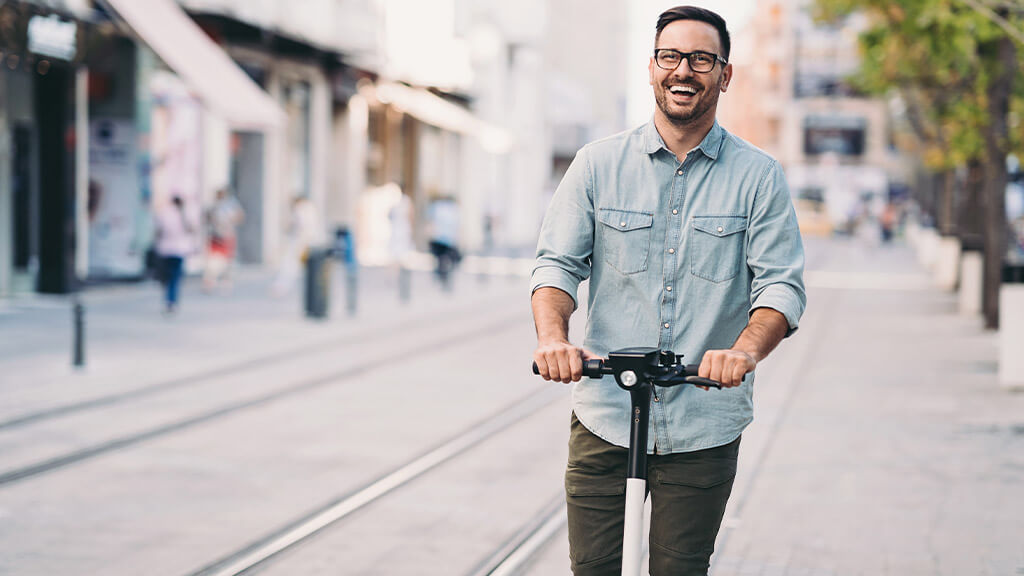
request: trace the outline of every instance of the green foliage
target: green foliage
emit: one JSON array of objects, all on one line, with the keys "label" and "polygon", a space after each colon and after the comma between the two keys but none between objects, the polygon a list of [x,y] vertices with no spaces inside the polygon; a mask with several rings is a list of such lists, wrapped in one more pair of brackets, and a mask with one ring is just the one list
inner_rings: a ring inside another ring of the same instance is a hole
[{"label": "green foliage", "polygon": [[[936,170],[948,169],[985,155],[985,129],[989,124],[985,86],[998,65],[994,43],[1008,33],[989,17],[960,0],[815,0],[814,15],[819,21],[834,21],[857,11],[868,15],[870,26],[860,37],[861,67],[850,82],[865,93],[881,96],[898,93],[906,103],[909,122],[920,145],[919,152],[927,165]],[[1009,151],[1021,153],[1024,107],[1024,85],[1019,68],[1014,71],[1014,92],[1011,101]],[[1024,31],[1024,19],[1019,9],[1006,18],[1018,29]]]}]

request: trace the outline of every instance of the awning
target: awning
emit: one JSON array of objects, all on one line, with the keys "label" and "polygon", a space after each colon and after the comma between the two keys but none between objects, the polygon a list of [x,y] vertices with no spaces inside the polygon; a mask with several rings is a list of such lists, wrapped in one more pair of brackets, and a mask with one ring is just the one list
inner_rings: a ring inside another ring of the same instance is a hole
[{"label": "awning", "polygon": [[506,130],[482,120],[466,109],[441,98],[428,91],[396,83],[382,82],[373,86],[375,98],[381,102],[391,104],[425,123],[450,131],[472,136],[478,139],[482,147],[489,152],[499,154],[507,152],[511,147],[512,137]]},{"label": "awning", "polygon": [[222,116],[234,129],[258,131],[279,126],[285,121],[285,116],[278,104],[227,55],[224,50],[210,39],[173,0],[104,0],[166,64],[180,76],[200,97],[206,105]]}]

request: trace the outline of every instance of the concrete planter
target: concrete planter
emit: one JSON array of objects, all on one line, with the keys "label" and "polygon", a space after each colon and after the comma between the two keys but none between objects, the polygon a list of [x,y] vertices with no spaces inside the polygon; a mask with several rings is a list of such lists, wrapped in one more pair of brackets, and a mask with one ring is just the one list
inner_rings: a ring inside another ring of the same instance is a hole
[{"label": "concrete planter", "polygon": [[1000,291],[999,366],[999,380],[1002,387],[1007,389],[1024,390],[1024,284],[1003,284]]},{"label": "concrete planter", "polygon": [[960,264],[958,304],[960,315],[978,315],[982,312],[983,292],[983,253],[975,251],[964,251],[961,256]]},{"label": "concrete planter", "polygon": [[961,255],[961,243],[959,239],[951,236],[945,236],[938,239],[935,249],[934,263],[932,269],[934,282],[938,288],[951,292],[956,290],[959,278],[959,267]]},{"label": "concrete planter", "polygon": [[933,271],[937,257],[940,241],[940,237],[937,231],[931,228],[922,228],[917,235],[918,238],[916,244],[918,261],[928,272]]}]

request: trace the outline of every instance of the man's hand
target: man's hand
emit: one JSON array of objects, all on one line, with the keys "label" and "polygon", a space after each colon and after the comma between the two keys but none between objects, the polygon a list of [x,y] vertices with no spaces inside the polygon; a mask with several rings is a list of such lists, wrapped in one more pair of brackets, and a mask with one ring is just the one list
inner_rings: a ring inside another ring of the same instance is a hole
[{"label": "man's hand", "polygon": [[559,340],[558,341],[544,342],[539,343],[534,353],[534,360],[537,365],[540,375],[546,380],[552,380],[567,383],[579,381],[583,375],[583,361],[597,357],[585,349],[574,346],[567,341]]},{"label": "man's hand", "polygon": [[731,349],[725,350],[710,350],[704,353],[697,375],[722,382],[724,388],[739,386],[742,382],[744,375],[754,371],[758,363],[770,353],[787,334],[788,324],[783,314],[771,308],[762,307],[755,309],[752,313],[747,326],[736,340]]},{"label": "man's hand", "polygon": [[755,370],[757,362],[751,355],[745,352],[733,349],[727,350],[710,350],[705,352],[698,371],[698,376],[722,382],[723,388],[729,388],[738,386],[742,383],[744,375]]}]

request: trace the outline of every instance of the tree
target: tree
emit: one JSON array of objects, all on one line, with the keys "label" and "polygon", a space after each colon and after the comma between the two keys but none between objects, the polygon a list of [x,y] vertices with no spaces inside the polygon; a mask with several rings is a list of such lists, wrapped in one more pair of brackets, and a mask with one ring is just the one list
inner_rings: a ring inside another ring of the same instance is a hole
[{"label": "tree", "polygon": [[906,118],[917,140],[909,151],[918,155],[926,166],[941,175],[942,187],[935,215],[942,233],[966,232],[958,225],[953,169],[967,165],[971,177],[980,177],[981,184],[979,194],[983,221],[978,228],[983,231],[985,256],[983,309],[987,328],[998,328],[998,294],[1006,245],[1005,190],[1007,181],[1006,158],[1009,153],[1021,151],[1021,117],[1024,112],[1024,90],[1016,51],[1024,44],[1024,2],[996,2],[989,0],[906,0],[896,3],[885,0],[816,0],[816,17],[828,20],[859,12],[866,14],[872,25],[860,37],[863,60],[852,82],[868,94],[885,95],[897,92],[906,106]]}]

